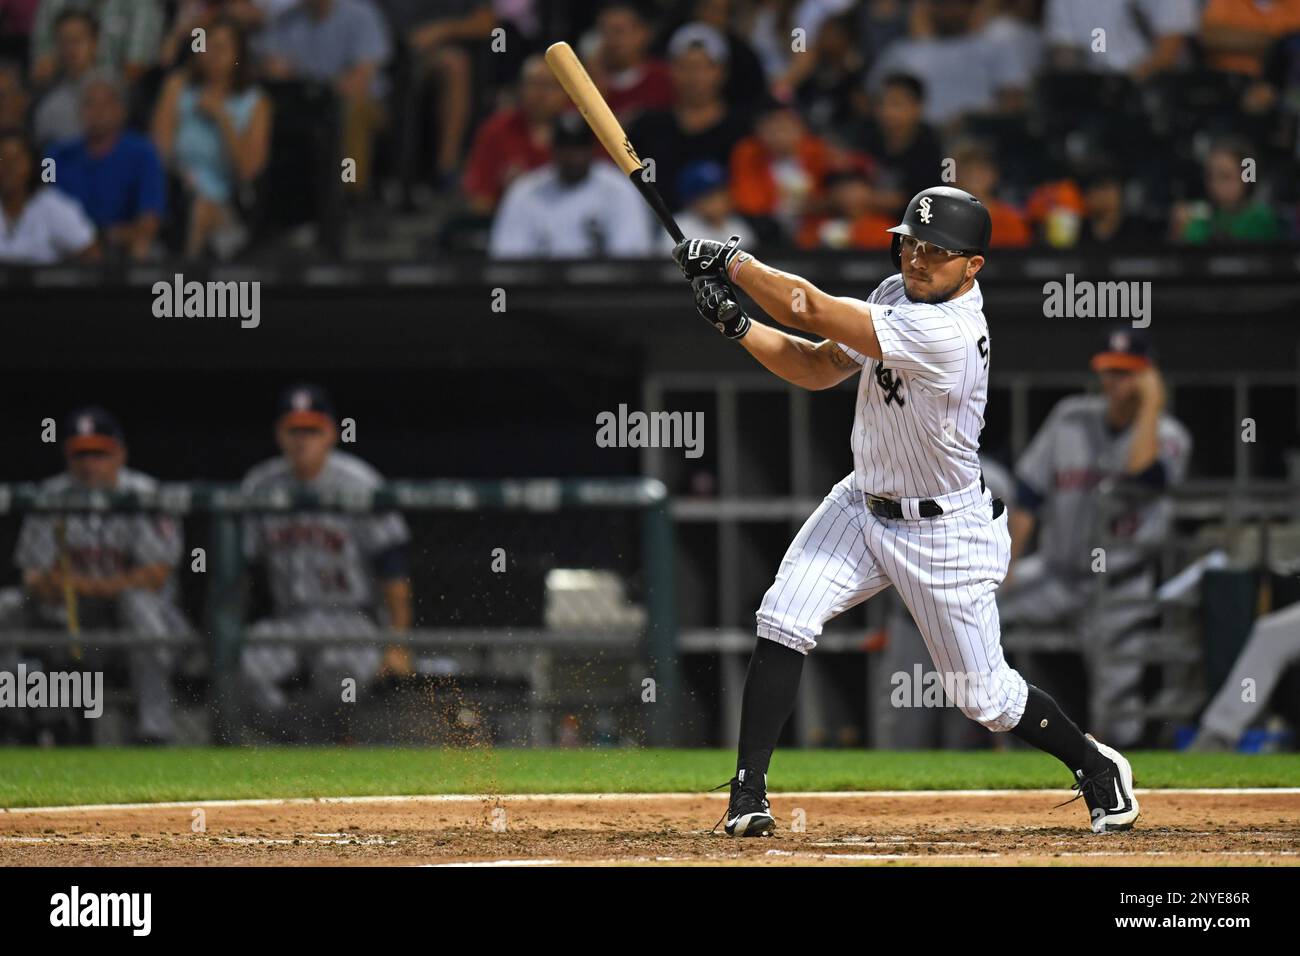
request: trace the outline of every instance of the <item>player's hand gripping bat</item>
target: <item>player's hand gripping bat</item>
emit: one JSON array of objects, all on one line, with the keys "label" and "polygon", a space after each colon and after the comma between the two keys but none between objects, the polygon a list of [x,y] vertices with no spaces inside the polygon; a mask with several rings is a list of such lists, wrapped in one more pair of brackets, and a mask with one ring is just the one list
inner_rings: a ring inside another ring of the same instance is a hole
[{"label": "player's hand gripping bat", "polygon": [[572,101],[618,167],[623,171],[649,204],[658,219],[675,242],[683,241],[684,235],[652,182],[646,180],[643,174],[644,165],[622,127],[576,55],[567,42],[557,42],[549,47],[545,54],[546,62]]}]

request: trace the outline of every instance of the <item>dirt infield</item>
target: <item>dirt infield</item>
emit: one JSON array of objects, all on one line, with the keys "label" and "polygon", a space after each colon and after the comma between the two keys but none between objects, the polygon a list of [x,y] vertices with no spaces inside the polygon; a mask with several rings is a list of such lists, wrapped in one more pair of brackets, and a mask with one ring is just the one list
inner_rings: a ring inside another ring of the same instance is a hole
[{"label": "dirt infield", "polygon": [[772,805],[780,828],[774,838],[735,841],[709,831],[726,806],[722,794],[368,798],[353,800],[227,802],[115,807],[0,811],[0,863],[7,865],[487,865],[628,864],[891,865],[930,864],[1297,865],[1300,861],[1300,793],[1138,791],[1144,814],[1133,832],[1096,836],[1087,831],[1082,801],[1053,810],[1063,796],[1055,790],[993,793],[775,794]]}]

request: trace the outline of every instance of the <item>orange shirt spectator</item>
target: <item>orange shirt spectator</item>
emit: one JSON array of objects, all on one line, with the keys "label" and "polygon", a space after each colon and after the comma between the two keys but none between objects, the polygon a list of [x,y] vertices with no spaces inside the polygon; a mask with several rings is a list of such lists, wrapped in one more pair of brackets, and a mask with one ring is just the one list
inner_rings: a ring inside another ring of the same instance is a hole
[{"label": "orange shirt spectator", "polygon": [[797,235],[797,244],[804,249],[824,248],[889,249],[893,236],[885,231],[895,225],[897,220],[874,211],[878,204],[876,190],[871,181],[871,164],[859,158],[842,163],[827,175],[825,182],[827,214],[806,217]]},{"label": "orange shirt spectator", "polygon": [[990,248],[1021,248],[1029,246],[1032,242],[1032,232],[1024,215],[1014,207],[997,199],[988,199],[983,202],[991,217],[992,229]]},{"label": "orange shirt spectator", "polygon": [[[1059,248],[1072,248],[1078,241],[1086,208],[1084,196],[1074,180],[1066,179],[1042,184],[1031,195],[1025,208],[1030,224],[1041,231],[1043,237],[1049,245]],[[996,225],[994,238],[996,243]]]},{"label": "orange shirt spectator", "polygon": [[1213,70],[1257,76],[1261,74],[1264,57],[1273,41],[1289,33],[1300,31],[1300,0],[1209,0],[1202,16],[1201,40],[1208,66]]},{"label": "orange shirt spectator", "polygon": [[731,190],[735,209],[744,215],[772,217],[795,230],[802,216],[813,210],[812,205],[821,195],[832,152],[826,142],[808,132],[798,114],[788,106],[775,104],[757,121],[755,133],[736,144],[731,155]]}]

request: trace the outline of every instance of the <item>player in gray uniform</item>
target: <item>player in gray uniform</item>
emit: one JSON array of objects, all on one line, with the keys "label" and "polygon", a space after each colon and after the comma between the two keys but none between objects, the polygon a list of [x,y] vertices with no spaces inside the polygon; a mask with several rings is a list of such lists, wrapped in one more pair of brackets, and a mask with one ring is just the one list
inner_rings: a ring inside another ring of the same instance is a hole
[{"label": "player in gray uniform", "polygon": [[[0,626],[68,631],[69,621],[63,567],[69,567],[80,629],[115,629],[155,637],[187,636],[193,632],[178,606],[174,572],[182,556],[182,532],[172,517],[135,513],[45,513],[26,516],[20,529],[14,560],[23,573],[23,588],[0,592]],[[42,490],[54,492],[89,489],[149,492],[157,487],[153,478],[125,467],[127,452],[123,431],[115,418],[103,408],[87,407],[73,411],[63,426],[63,450],[68,470],[41,483]],[[137,712],[135,743],[166,743],[174,739],[175,727],[170,680],[174,655],[171,649],[155,645],[129,648],[125,653]],[[77,669],[102,670],[108,652],[87,647],[80,660],[65,656],[62,663]],[[10,651],[0,669],[11,670],[18,656]]]},{"label": "player in gray uniform", "polygon": [[[1143,330],[1124,327],[1111,332],[1090,365],[1100,378],[1101,394],[1074,395],[1059,402],[1016,464],[1017,510],[1012,523],[1012,566],[997,603],[1004,625],[1034,625],[1068,629],[1075,633],[1089,679],[1090,720],[1099,733],[1120,747],[1135,745],[1143,735],[1143,721],[1131,711],[1140,705],[1141,663],[1130,658],[1141,649],[1141,626],[1156,614],[1155,575],[1151,552],[1168,534],[1173,505],[1161,492],[1184,480],[1192,438],[1182,424],[1164,412],[1165,390]],[[1105,576],[1093,571],[1096,548],[1104,549]],[[1035,529],[1038,533],[1036,552],[1022,558]]]},{"label": "player in gray uniform", "polygon": [[[994,594],[1006,572],[1010,549],[1005,506],[990,495],[980,472],[979,441],[987,395],[991,341],[977,277],[991,238],[991,217],[976,197],[953,187],[933,187],[914,195],[894,233],[891,254],[899,273],[885,279],[865,300],[830,295],[800,277],[782,272],[737,249],[739,240],[684,239],[672,254],[693,287],[699,314],[784,381],[812,390],[829,388],[858,374],[858,395],[852,437],[854,471],[835,486],[793,539],[757,612],[757,640],[743,695],[736,775],[733,779],[724,829],[735,837],[772,833],[774,822],[766,796],[766,773],[782,727],[793,709],[805,655],[814,650],[827,620],[893,586],[905,602],[955,703],[965,715],[993,732],[1008,732],[1057,757],[1067,766],[1088,808],[1094,833],[1129,828],[1140,812],[1132,784],[1132,768],[1121,753],[1086,736],[1045,692],[1027,683],[1004,659]],[[780,322],[821,338],[815,343],[751,320],[740,307],[732,283]]]},{"label": "player in gray uniform", "polygon": [[[284,633],[363,638],[354,645],[329,645],[309,654],[313,701],[327,713],[338,711],[343,678],[355,678],[358,688],[387,673],[405,677],[412,669],[404,646],[382,647],[383,626],[395,632],[410,629],[412,616],[406,547],[411,535],[401,514],[340,515],[335,513],[299,512],[251,516],[244,524],[245,557],[266,568],[274,615],[249,627],[240,666],[249,687],[256,715],[282,712],[288,701],[281,683],[299,672],[303,662],[297,647],[281,644],[258,644],[259,639]],[[333,408],[326,393],[316,385],[295,385],[281,395],[275,432],[282,454],[249,470],[242,489],[253,494],[306,487],[325,492],[369,491],[384,483],[378,472],[363,460],[335,449],[338,435]]]}]

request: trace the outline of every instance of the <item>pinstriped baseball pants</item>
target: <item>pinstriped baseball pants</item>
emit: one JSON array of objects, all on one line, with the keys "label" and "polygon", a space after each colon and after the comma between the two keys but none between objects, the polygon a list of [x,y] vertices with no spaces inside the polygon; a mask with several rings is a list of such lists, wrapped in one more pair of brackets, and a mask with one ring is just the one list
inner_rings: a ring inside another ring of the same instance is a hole
[{"label": "pinstriped baseball pants", "polygon": [[949,698],[967,716],[993,731],[1008,731],[1016,726],[1024,711],[1028,689],[1024,678],[1008,665],[1002,652],[995,592],[1006,573],[1011,553],[1007,512],[992,518],[991,496],[933,519],[881,519],[869,512],[851,474],[836,485],[795,536],[757,613],[757,635],[806,654],[814,648],[826,621],[894,585],[922,635]]}]

